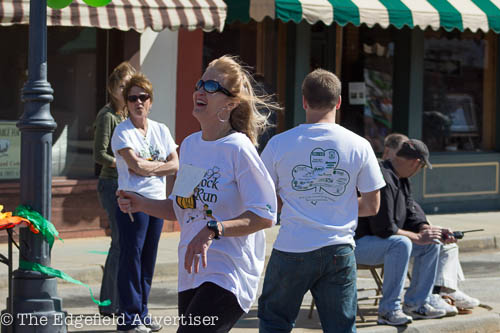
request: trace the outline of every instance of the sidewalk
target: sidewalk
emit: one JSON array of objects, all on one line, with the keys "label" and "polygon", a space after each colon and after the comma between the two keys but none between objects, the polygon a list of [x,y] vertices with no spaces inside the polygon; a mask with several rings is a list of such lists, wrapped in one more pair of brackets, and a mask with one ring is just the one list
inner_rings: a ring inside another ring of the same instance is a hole
[{"label": "sidewalk", "polygon": [[[56,239],[52,251],[52,267],[63,271],[82,282],[88,283],[101,282],[102,268],[104,264],[110,241],[108,237],[97,237],[95,238],[67,239],[62,242]],[[487,213],[451,214],[443,215],[428,215],[431,223],[456,230],[486,229],[485,231],[466,234],[463,240],[459,240],[460,252],[485,250],[500,247],[500,212],[489,212]],[[167,276],[177,276],[177,248],[180,232],[163,233],[160,241],[155,274],[155,279],[161,279]],[[266,256],[270,255],[273,243],[279,231],[279,226],[275,227],[266,230],[267,243]],[[7,287],[7,279],[2,277],[7,275],[7,266],[0,265],[0,288]],[[0,244],[0,253],[7,254],[7,244]],[[18,261],[18,251],[14,248],[14,264],[16,268]]]},{"label": "sidewalk", "polygon": [[[102,267],[106,258],[105,254],[109,246],[109,238],[104,237],[97,238],[69,239],[62,242],[56,241],[52,250],[52,267],[63,271],[76,279],[88,284],[100,284],[102,276]],[[429,220],[434,224],[460,231],[474,229],[484,229],[486,231],[466,234],[463,240],[458,241],[461,252],[495,249],[500,239],[500,212],[489,212],[487,213],[451,214],[443,215],[429,215]],[[500,332],[500,318],[498,314],[500,307],[495,305],[495,311],[487,311],[483,309],[474,310],[472,315],[455,317],[437,321],[420,321],[410,326],[408,332],[424,332],[441,331],[434,325],[446,325],[448,332],[461,332],[461,329],[451,329],[450,324],[469,328],[463,332],[495,332],[495,330],[479,330],[474,328],[483,327],[496,327]],[[155,274],[155,281],[170,280],[175,280],[177,273],[177,249],[180,233],[164,233],[160,241]],[[396,332],[396,328],[385,326],[373,326],[375,307],[366,305],[370,327],[360,329],[361,332]],[[320,326],[316,311],[312,320],[307,318],[310,295],[304,301],[299,321],[307,320],[312,326],[311,330],[317,331]],[[240,322],[249,324],[249,329],[239,328],[233,332],[246,332],[255,331],[257,322],[256,311],[252,310],[250,314]],[[274,227],[266,230],[267,242],[266,253],[269,257],[272,246],[280,227]],[[0,289],[7,289],[7,269],[6,265],[0,265]],[[14,248],[14,270],[17,266],[18,260],[18,250]],[[7,254],[7,244],[0,244],[0,253]],[[474,326],[475,319],[481,322],[481,326]],[[364,276],[360,275],[360,280],[367,280],[368,275]],[[309,330],[294,330],[294,332],[309,332]],[[65,285],[66,282],[59,280],[59,285]],[[172,309],[173,316],[177,310]],[[161,332],[171,332],[165,329]],[[89,309],[84,312],[88,314]]]}]

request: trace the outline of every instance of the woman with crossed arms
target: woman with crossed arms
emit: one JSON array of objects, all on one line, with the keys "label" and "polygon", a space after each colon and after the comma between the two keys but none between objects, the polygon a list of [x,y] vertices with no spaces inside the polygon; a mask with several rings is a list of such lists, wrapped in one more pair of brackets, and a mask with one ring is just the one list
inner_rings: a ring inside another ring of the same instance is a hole
[{"label": "woman with crossed arms", "polygon": [[[129,118],[118,125],[115,130],[111,141],[118,172],[118,190],[130,191],[145,198],[162,200],[166,199],[167,177],[175,174],[178,169],[178,158],[176,150],[177,146],[174,141],[167,126],[152,120],[148,118],[153,101],[153,88],[151,82],[141,73],[132,76],[123,90],[123,95],[128,112]],[[118,276],[118,286],[120,298],[120,311],[123,315],[124,320],[118,322],[118,331],[130,333],[148,333],[152,331],[158,331],[163,327],[150,319],[148,311],[148,299],[153,277],[159,241],[163,225],[163,220],[141,210],[135,211],[133,215],[124,213],[117,209],[116,215],[119,232],[120,248],[120,258]]]}]

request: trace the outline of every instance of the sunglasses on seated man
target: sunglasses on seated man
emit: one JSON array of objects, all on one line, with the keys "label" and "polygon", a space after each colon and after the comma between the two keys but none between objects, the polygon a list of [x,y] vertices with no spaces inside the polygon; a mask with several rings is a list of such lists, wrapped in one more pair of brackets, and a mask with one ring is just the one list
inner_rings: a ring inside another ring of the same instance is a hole
[{"label": "sunglasses on seated man", "polygon": [[139,100],[144,103],[145,102],[150,98],[150,95],[148,94],[142,94],[138,95],[128,95],[127,100],[132,103],[134,103],[138,100]]},{"label": "sunglasses on seated man", "polygon": [[219,91],[230,97],[234,97],[234,95],[225,88],[218,82],[214,80],[208,80],[206,81],[200,80],[196,83],[195,88],[196,92],[197,91],[203,88],[204,91],[208,93],[215,93]]}]

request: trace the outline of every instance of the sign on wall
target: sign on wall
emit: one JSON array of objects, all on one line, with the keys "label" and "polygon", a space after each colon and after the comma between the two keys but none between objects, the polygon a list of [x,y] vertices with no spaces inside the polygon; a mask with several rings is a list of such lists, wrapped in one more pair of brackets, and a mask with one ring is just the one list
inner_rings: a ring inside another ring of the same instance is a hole
[{"label": "sign on wall", "polygon": [[349,82],[349,104],[354,105],[364,105],[366,102],[366,89],[365,82]]},{"label": "sign on wall", "polygon": [[16,125],[16,121],[0,121],[0,179],[16,179],[20,178],[21,142],[21,137],[20,132]]}]

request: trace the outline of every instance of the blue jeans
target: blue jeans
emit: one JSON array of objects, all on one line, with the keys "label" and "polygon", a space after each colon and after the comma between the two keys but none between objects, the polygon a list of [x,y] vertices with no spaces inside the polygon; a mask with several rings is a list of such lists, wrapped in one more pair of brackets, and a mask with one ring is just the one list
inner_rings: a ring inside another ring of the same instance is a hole
[{"label": "blue jeans", "polygon": [[116,193],[118,186],[117,179],[107,179],[99,178],[98,183],[98,194],[101,205],[106,211],[111,231],[111,242],[104,268],[100,294],[100,300],[103,301],[109,299],[112,303],[108,306],[102,306],[98,308],[101,313],[118,313],[119,309],[119,301],[117,280],[120,251],[119,244],[119,233],[117,225],[115,213],[118,207]]},{"label": "blue jeans", "polygon": [[158,246],[163,225],[163,220],[159,218],[151,216],[141,212],[133,213],[134,222],[131,221],[129,215],[122,212],[117,208],[116,215],[120,237],[120,259],[118,277],[117,281],[120,299],[120,311],[124,316],[124,321],[118,321],[118,330],[129,330],[138,326],[138,319],[147,324],[148,308],[148,300],[153,278]]},{"label": "blue jeans", "polygon": [[387,238],[381,238],[377,236],[364,236],[356,241],[355,255],[357,263],[367,265],[373,265],[384,264],[383,291],[383,296],[380,303],[378,312],[382,315],[392,311],[401,309],[401,296],[404,286],[405,279],[407,274],[410,257],[414,257],[414,260],[411,283],[405,295],[405,303],[409,306],[420,306],[428,302],[428,298],[431,293],[435,279],[438,262],[440,248],[438,244],[418,245],[413,243],[407,236],[394,235]]},{"label": "blue jeans", "polygon": [[334,245],[321,248],[314,251],[303,253],[295,253],[285,252],[273,249],[266,271],[262,294],[259,299],[258,316],[260,320],[258,332],[265,333],[290,332],[293,328],[305,293],[310,290],[314,298],[324,332],[356,332],[355,324],[357,304],[356,271],[354,252],[351,245]]}]

